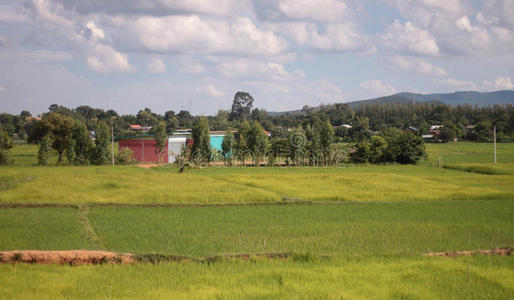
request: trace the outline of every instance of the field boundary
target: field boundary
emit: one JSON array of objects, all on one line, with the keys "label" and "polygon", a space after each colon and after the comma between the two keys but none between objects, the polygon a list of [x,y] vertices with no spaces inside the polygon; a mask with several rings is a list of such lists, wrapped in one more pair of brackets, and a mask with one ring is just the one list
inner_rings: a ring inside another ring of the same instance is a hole
[{"label": "field boundary", "polygon": [[[489,198],[477,198],[467,199],[469,198],[447,200],[443,199],[416,200],[410,201],[318,201],[304,200],[296,198],[283,197],[282,201],[272,202],[227,203],[123,203],[109,202],[101,203],[95,202],[71,204],[61,203],[0,203],[0,209],[12,209],[35,208],[67,208],[80,209],[81,205],[86,205],[90,208],[101,207],[124,207],[147,208],[200,207],[217,207],[272,206],[304,205],[321,206],[357,205],[378,204],[400,204],[404,203],[417,204],[449,202],[489,201]],[[499,198],[496,200],[503,200]]]},{"label": "field boundary", "polygon": [[57,264],[75,266],[81,265],[102,264],[123,264],[146,263],[156,264],[161,263],[186,263],[190,262],[211,264],[219,262],[237,260],[247,261],[262,260],[280,260],[298,262],[312,262],[312,261],[329,259],[329,255],[315,255],[308,253],[282,252],[256,253],[241,253],[213,255],[201,258],[196,258],[187,256],[153,253],[144,253],[142,254],[91,250],[12,250],[10,251],[0,251],[0,263],[7,264],[27,263],[34,264]]},{"label": "field boundary", "polygon": [[105,250],[105,248],[100,238],[95,231],[89,220],[88,216],[89,212],[89,207],[87,204],[83,204],[78,206],[78,213],[79,223],[82,224],[83,230],[85,234],[87,240],[96,248],[100,250]]}]

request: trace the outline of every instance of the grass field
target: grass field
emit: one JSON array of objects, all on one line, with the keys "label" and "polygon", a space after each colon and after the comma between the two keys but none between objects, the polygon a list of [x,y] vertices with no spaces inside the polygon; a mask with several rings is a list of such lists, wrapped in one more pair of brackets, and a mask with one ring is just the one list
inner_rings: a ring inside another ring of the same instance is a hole
[{"label": "grass field", "polygon": [[[359,257],[419,257],[422,253],[452,250],[485,249],[514,245],[514,201],[489,200],[485,201],[410,203],[398,203],[347,205],[313,205],[247,206],[212,207],[91,207],[87,217],[103,249],[122,252],[145,253],[153,252],[198,257],[204,257],[215,254],[244,253],[287,252],[309,253],[349,259]],[[56,250],[95,248],[81,228],[79,213],[75,208],[18,208],[0,210],[0,244],[4,250],[27,249]]]},{"label": "grass field", "polygon": [[[510,299],[514,291],[514,263],[512,257],[467,257],[456,259],[425,258],[419,259],[375,259],[363,261],[332,260],[325,262],[300,263],[273,261],[241,262],[228,262],[212,264],[194,264],[124,265],[69,267],[56,266],[0,265],[0,277],[2,296],[7,299],[29,299],[37,295],[38,299],[222,299],[408,299]],[[470,270],[468,279],[467,266]]]},{"label": "grass field", "polygon": [[[453,143],[427,145],[428,160],[417,166],[348,166],[344,168],[306,168],[284,167],[191,169],[182,174],[169,167],[144,169],[133,166],[59,166],[35,167],[36,147],[26,145],[18,146],[13,150],[14,165],[0,168],[0,223],[0,250],[36,249],[41,250],[90,249],[140,253],[156,253],[203,257],[218,254],[284,252],[308,254],[306,262],[254,259],[205,264],[200,262],[68,267],[55,265],[0,265],[0,298],[80,299],[131,298],[252,298],[435,299],[509,299],[514,293],[514,258],[476,255],[454,259],[422,256],[428,252],[486,249],[498,247],[514,247],[514,144],[498,144],[498,164],[492,165],[492,144]],[[236,204],[236,206],[187,206],[190,204]],[[57,206],[29,208],[29,204],[52,204]],[[435,167],[438,160],[447,167]]]}]

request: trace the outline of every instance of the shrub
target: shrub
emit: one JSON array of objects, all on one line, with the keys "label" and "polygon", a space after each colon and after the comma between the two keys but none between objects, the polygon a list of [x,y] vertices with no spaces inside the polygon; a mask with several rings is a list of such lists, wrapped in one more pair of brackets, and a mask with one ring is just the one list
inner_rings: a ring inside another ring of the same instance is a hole
[{"label": "shrub", "polygon": [[115,159],[117,164],[124,164],[122,165],[128,164],[132,164],[136,162],[135,155],[134,157],[134,153],[130,148],[126,147],[124,147],[120,149]]}]

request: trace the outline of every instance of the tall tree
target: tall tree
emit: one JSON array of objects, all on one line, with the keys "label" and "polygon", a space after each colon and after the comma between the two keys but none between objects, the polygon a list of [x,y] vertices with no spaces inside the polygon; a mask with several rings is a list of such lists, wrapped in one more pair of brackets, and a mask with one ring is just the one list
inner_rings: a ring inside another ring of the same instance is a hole
[{"label": "tall tree", "polygon": [[330,148],[334,140],[334,130],[329,120],[327,120],[322,126],[320,130],[320,147],[322,152],[325,157],[326,161],[328,161],[330,156]]},{"label": "tall tree", "polygon": [[192,133],[193,143],[191,151],[193,159],[198,162],[209,162],[211,157],[210,141],[209,130],[209,125],[207,120],[205,117],[201,117],[196,123],[193,128]]},{"label": "tall tree", "polygon": [[9,160],[8,159],[10,149],[13,148],[14,144],[13,144],[11,139],[6,131],[4,131],[2,126],[0,124],[0,164],[7,164]]},{"label": "tall tree", "polygon": [[155,151],[158,156],[158,160],[161,165],[162,161],[163,152],[165,148],[167,143],[168,135],[166,129],[166,123],[163,121],[159,121],[156,126],[151,129],[153,129],[154,137],[155,143],[156,141]]},{"label": "tall tree", "polygon": [[260,162],[262,161],[263,157],[266,153],[268,146],[268,137],[264,129],[259,122],[255,121],[254,122],[249,134],[248,145],[251,153],[254,159],[256,165],[259,166]]},{"label": "tall tree", "polygon": [[235,94],[230,114],[230,118],[233,120],[246,120],[250,118],[253,105],[254,99],[249,93],[240,91]]},{"label": "tall tree", "polygon": [[73,141],[72,136],[72,132],[75,125],[75,121],[71,117],[57,113],[50,113],[45,115],[42,120],[38,122],[35,128],[33,133],[31,133],[32,139],[38,142],[47,134],[50,134],[53,142],[51,147],[56,150],[58,154],[58,163],[61,164],[62,160],[63,153],[72,146],[70,145]]},{"label": "tall tree", "polygon": [[72,134],[74,155],[73,162],[80,165],[87,164],[89,163],[92,145],[92,141],[90,137],[89,132],[85,123],[81,121],[77,121],[73,129]]},{"label": "tall tree", "polygon": [[299,165],[303,164],[306,156],[306,151],[307,139],[304,130],[300,127],[291,130],[289,137],[290,149],[290,158],[294,161],[295,165]]},{"label": "tall tree", "polygon": [[237,140],[236,147],[236,155],[245,165],[247,157],[251,155],[250,150],[248,143],[249,136],[250,134],[251,128],[249,124],[245,119],[241,124],[238,130]]},{"label": "tall tree", "polygon": [[38,163],[43,166],[48,164],[48,162],[50,154],[51,146],[53,142],[51,138],[51,134],[46,134],[41,140],[39,143],[38,158]]},{"label": "tall tree", "polygon": [[232,156],[234,151],[233,152],[234,144],[234,136],[232,132],[232,131],[229,130],[225,136],[224,136],[221,147],[222,147],[222,153],[225,160],[229,160]]},{"label": "tall tree", "polygon": [[94,164],[100,165],[108,163],[110,158],[110,151],[109,147],[110,141],[110,134],[109,129],[105,122],[99,122],[96,127],[95,136],[95,146],[93,150],[92,160]]},{"label": "tall tree", "polygon": [[308,141],[307,146],[309,161],[311,165],[315,165],[319,164],[321,159],[323,159],[323,155],[319,155],[321,154],[321,150],[320,137],[319,132],[317,128],[312,128],[310,124],[307,124],[305,131],[306,136]]}]

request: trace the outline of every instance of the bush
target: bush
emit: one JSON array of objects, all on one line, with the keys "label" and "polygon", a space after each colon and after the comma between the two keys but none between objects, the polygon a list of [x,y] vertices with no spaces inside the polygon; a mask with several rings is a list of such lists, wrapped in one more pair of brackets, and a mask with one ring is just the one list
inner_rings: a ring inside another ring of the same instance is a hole
[{"label": "bush", "polygon": [[10,149],[14,146],[11,139],[6,131],[5,132],[1,126],[0,127],[0,164],[7,164],[9,161],[9,153]]},{"label": "bush", "polygon": [[129,148],[127,147],[123,147],[125,148],[121,148],[115,158],[117,164],[124,164],[122,165],[128,164],[132,164],[136,162],[135,155],[134,157],[134,152]]}]

